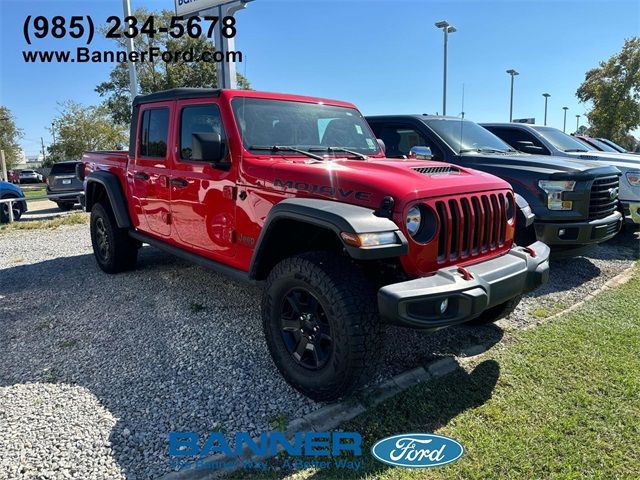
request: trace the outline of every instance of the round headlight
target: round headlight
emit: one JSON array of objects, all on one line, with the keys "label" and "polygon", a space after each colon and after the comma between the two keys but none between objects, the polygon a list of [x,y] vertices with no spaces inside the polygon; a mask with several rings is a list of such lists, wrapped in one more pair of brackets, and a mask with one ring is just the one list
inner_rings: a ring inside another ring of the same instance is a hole
[{"label": "round headlight", "polygon": [[422,219],[421,209],[417,206],[413,206],[409,211],[406,218],[406,226],[408,232],[412,237],[416,235],[420,228],[421,223]]}]

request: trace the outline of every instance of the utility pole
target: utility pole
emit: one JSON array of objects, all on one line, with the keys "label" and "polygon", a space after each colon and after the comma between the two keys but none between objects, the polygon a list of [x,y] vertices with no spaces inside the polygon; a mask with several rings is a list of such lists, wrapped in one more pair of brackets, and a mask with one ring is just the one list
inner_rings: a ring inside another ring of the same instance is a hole
[{"label": "utility pole", "polygon": [[2,175],[2,179],[5,181],[9,181],[8,176],[6,165],[5,156],[4,150],[0,150],[0,160]]},{"label": "utility pole", "polygon": [[513,105],[514,83],[514,77],[520,74],[514,69],[510,69],[506,71],[511,77],[510,101],[510,105],[509,122],[512,122],[513,116]]},{"label": "utility pole", "polygon": [[55,147],[56,140],[55,135],[55,122],[53,122],[51,123],[52,131],[51,129],[53,140],[53,146]]},{"label": "utility pole", "polygon": [[566,128],[567,112],[568,108],[569,107],[565,106],[563,107],[562,107],[564,111],[564,116],[563,129],[563,133],[566,133]]},{"label": "utility pole", "polygon": [[46,161],[46,157],[44,144],[43,137],[41,137],[41,149],[43,157],[43,162]]},{"label": "utility pole", "polygon": [[545,98],[544,117],[544,124],[546,127],[547,123],[547,107],[548,99],[551,95],[548,93],[543,93],[543,95]]},{"label": "utility pole", "polygon": [[[130,61],[128,63],[129,70],[130,92],[131,102],[136,97],[138,93],[137,80],[137,75],[135,63]],[[134,43],[133,36],[125,39],[128,54],[129,58],[134,50]],[[123,0],[123,11],[125,17],[131,16],[131,9],[130,0]]]},{"label": "utility pole", "polygon": [[457,29],[449,24],[448,22],[443,20],[435,23],[436,27],[443,30],[444,34],[444,59],[443,82],[443,116],[447,115],[446,114],[446,106],[447,84],[448,57],[448,34],[453,33],[457,31]]}]

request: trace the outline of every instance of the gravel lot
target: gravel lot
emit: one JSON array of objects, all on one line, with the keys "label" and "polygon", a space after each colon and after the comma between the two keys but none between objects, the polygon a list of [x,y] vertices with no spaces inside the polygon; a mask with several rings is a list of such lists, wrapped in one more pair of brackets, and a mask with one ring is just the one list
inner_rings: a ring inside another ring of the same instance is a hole
[{"label": "gravel lot", "polygon": [[[0,232],[0,385],[0,479],[101,478],[151,479],[169,471],[166,437],[168,431],[227,432],[278,429],[283,419],[293,419],[321,406],[295,392],[283,381],[271,363],[262,336],[259,315],[260,290],[233,283],[226,278],[145,247],[141,253],[137,271],[110,277],[98,270],[91,253],[88,226],[81,225],[50,230]],[[451,328],[431,335],[395,328],[388,330],[381,379],[444,355],[454,355],[480,340],[498,343],[506,330],[526,327],[580,300],[638,259],[640,244],[637,234],[626,233],[580,258],[553,261],[551,283],[524,300],[513,315],[496,326]]]}]

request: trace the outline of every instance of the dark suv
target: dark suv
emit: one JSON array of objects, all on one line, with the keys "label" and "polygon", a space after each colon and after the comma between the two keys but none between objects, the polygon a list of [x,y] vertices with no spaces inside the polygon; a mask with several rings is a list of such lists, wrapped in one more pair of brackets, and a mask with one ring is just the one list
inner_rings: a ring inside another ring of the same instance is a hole
[{"label": "dark suv", "polygon": [[53,199],[61,210],[66,211],[70,210],[75,204],[80,202],[80,197],[83,193],[83,183],[76,175],[76,166],[82,162],[74,161],[67,161],[54,164],[46,180],[47,185],[46,189],[48,195],[63,194],[68,193],[69,195]]},{"label": "dark suv", "polygon": [[493,134],[472,121],[451,117],[420,115],[390,115],[366,118],[376,135],[384,142],[387,157],[411,157],[413,153],[426,150],[429,158],[483,171],[498,176],[511,184],[516,194],[524,198],[535,215],[532,227],[526,218],[519,218],[516,234],[517,244],[528,244],[535,239],[546,243],[556,250],[570,250],[575,254],[585,246],[596,244],[612,238],[620,230],[622,215],[616,210],[618,199],[619,170],[610,166],[598,166],[581,160],[519,153]]}]

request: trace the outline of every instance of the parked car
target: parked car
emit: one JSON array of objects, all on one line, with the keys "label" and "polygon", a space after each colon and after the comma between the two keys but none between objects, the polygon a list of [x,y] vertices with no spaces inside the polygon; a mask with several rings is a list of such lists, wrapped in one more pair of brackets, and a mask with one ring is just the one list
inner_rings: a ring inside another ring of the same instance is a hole
[{"label": "parked car", "polygon": [[390,323],[430,331],[472,320],[487,323],[507,314],[518,304],[521,295],[547,282],[549,249],[542,241],[521,248],[512,244],[517,206],[511,186],[497,177],[450,165],[415,159],[404,161],[387,159],[360,112],[350,103],[317,98],[241,90],[177,89],[136,97],[133,104],[131,145],[128,152],[89,152],[83,156],[87,212],[91,211],[90,228],[95,259],[100,268],[110,274],[134,268],[140,244],[146,243],[247,282],[265,281],[262,302],[263,331],[274,363],[291,386],[317,400],[331,400],[347,394],[362,384],[380,356],[383,324]]},{"label": "parked car", "polygon": [[598,137],[597,140],[608,145],[613,148],[616,152],[621,153],[629,153],[636,154],[639,152],[632,152],[627,150],[621,146],[612,141],[612,140],[600,137]]},{"label": "parked car", "polygon": [[32,183],[40,183],[43,177],[34,170],[21,170],[19,174],[19,181],[21,184]]},{"label": "parked car", "polygon": [[588,150],[601,151],[615,153],[621,153],[610,145],[595,138],[584,135],[571,135],[576,138],[586,145],[590,149]]},{"label": "parked car", "polygon": [[524,152],[567,157],[573,160],[586,161],[593,165],[607,165],[614,166],[622,172],[619,189],[619,196],[622,210],[630,222],[640,224],[640,157],[630,154],[591,151],[578,140],[553,127],[510,123],[481,124],[514,148]]},{"label": "parked car", "polygon": [[429,148],[428,154],[435,160],[478,170],[498,176],[511,184],[515,192],[527,201],[535,217],[532,222],[522,215],[517,224],[516,241],[521,244],[527,244],[536,239],[544,242],[557,251],[577,253],[585,247],[605,241],[616,235],[621,226],[621,214],[616,211],[617,199],[617,189],[620,173],[615,167],[597,167],[585,162],[573,161],[560,157],[548,157],[518,153],[503,141],[474,122],[453,117],[422,115],[387,115],[366,117],[374,132],[384,143],[388,157],[403,158],[409,156],[413,148]]},{"label": "parked car", "polygon": [[59,209],[63,211],[69,211],[75,204],[80,202],[80,197],[83,192],[83,182],[76,176],[76,166],[82,163],[78,161],[66,161],[55,163],[52,167],[49,175],[46,180],[46,187],[47,195],[68,194],[68,196],[58,197],[52,200],[57,203]]},{"label": "parked car", "polygon": [[[10,182],[0,181],[0,199],[5,200],[11,198],[19,199],[26,198],[20,187]],[[11,203],[14,217],[14,220],[19,220],[23,213],[27,211],[27,203],[23,200],[19,200]],[[0,223],[5,223],[9,221],[9,203],[4,203],[0,203]]]}]

